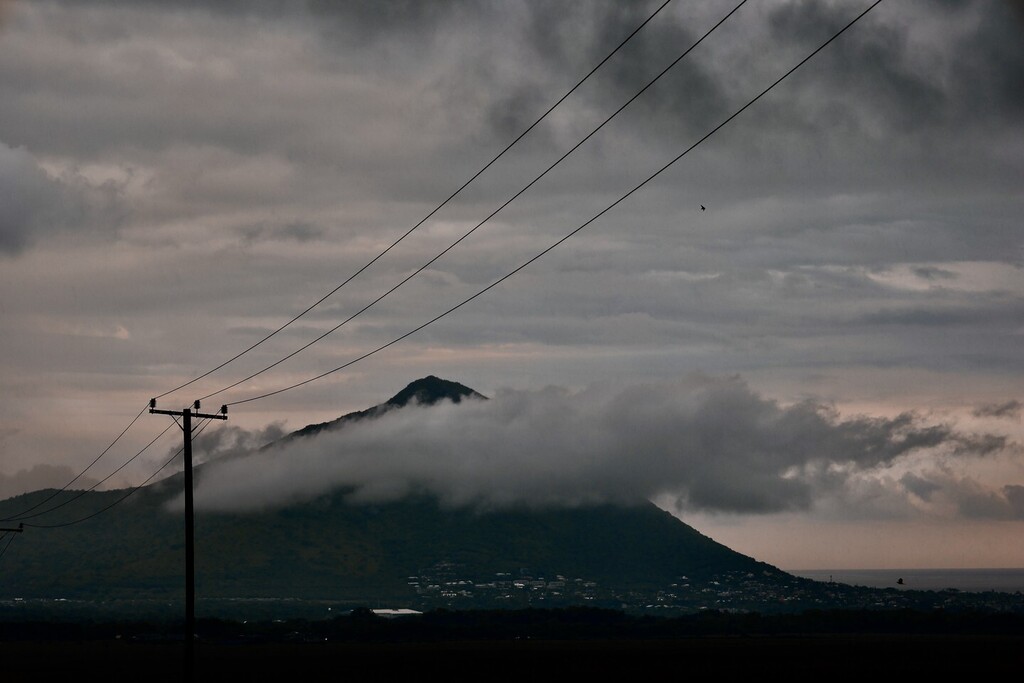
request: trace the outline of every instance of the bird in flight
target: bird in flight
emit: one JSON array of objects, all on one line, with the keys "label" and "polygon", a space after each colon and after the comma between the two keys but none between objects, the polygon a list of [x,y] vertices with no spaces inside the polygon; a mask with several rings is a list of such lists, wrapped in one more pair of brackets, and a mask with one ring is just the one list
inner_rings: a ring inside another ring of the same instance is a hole
[{"label": "bird in flight", "polygon": [[703,205],[700,206],[701,211],[705,211],[706,209],[707,208]]}]

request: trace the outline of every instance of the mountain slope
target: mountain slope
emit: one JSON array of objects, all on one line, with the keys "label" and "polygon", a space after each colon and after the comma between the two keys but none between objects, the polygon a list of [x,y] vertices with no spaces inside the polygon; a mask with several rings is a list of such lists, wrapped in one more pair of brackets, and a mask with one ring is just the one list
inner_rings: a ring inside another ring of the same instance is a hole
[{"label": "mountain slope", "polygon": [[[415,605],[450,604],[454,595],[493,602],[506,599],[502,585],[517,578],[555,585],[566,582],[578,589],[547,590],[544,597],[571,601],[634,593],[652,595],[683,580],[710,582],[716,577],[745,575],[776,582],[793,578],[774,568],[728,549],[645,500],[630,506],[604,505],[572,508],[480,510],[446,508],[429,496],[415,496],[390,504],[356,505],[346,502],[346,491],[336,491],[313,501],[258,513],[196,513],[196,593],[206,598],[256,597],[378,601]],[[182,590],[184,533],[182,512],[169,509],[168,503],[180,495],[181,475],[141,489],[117,506],[81,524],[53,529],[27,529],[0,564],[0,596],[88,598],[178,596]],[[284,439],[311,438],[321,431],[343,429],[345,424],[402,408],[414,400],[422,404],[485,398],[465,386],[430,376],[409,385],[384,404],[294,432]],[[123,491],[90,492],[52,514],[32,521],[50,524],[77,519],[116,501]],[[0,502],[0,516],[9,516],[49,494],[41,491]],[[68,491],[52,502],[72,496]]]}]

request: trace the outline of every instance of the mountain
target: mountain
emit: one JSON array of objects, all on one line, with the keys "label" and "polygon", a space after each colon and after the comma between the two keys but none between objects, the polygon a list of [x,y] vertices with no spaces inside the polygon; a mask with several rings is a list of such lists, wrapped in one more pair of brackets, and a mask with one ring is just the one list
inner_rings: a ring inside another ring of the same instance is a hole
[{"label": "mountain", "polygon": [[[744,585],[780,585],[796,578],[721,545],[644,499],[628,506],[598,505],[572,508],[481,510],[447,508],[425,494],[386,504],[350,504],[343,489],[309,502],[257,513],[219,513],[196,511],[196,591],[200,599],[293,599],[396,606],[514,606],[526,604],[619,604],[669,599],[681,604]],[[143,599],[175,600],[183,594],[183,514],[169,509],[168,502],[180,495],[181,475],[141,488],[118,504],[127,491],[88,492],[55,512],[25,521],[56,526],[114,506],[77,525],[25,529],[0,562],[0,598]],[[431,376],[413,382],[383,404],[295,431],[282,439],[314,438],[318,433],[403,408],[415,401],[421,405],[487,399],[466,386]],[[53,493],[44,489],[0,502],[0,518],[9,518]],[[44,510],[77,494],[68,490],[39,509]]]},{"label": "mountain", "polygon": [[364,419],[378,417],[392,410],[404,407],[413,402],[422,405],[434,405],[441,401],[447,400],[457,404],[466,398],[487,400],[485,396],[459,383],[443,379],[430,375],[409,384],[397,394],[384,403],[365,410],[346,414],[332,421],[309,425],[286,436],[276,443],[300,437],[311,436],[324,431],[332,431],[338,429],[351,422]]}]

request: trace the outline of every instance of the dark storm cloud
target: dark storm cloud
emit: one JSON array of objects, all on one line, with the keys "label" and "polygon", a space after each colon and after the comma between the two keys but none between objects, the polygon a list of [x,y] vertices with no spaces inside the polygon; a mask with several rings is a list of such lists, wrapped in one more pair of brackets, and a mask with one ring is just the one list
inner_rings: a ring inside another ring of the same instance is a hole
[{"label": "dark storm cloud", "polygon": [[973,415],[977,417],[1014,418],[1019,418],[1024,407],[1021,400],[1013,399],[1002,403],[998,403],[988,404],[980,406],[973,411]]},{"label": "dark storm cloud", "polygon": [[[389,70],[394,64],[419,62],[428,54],[457,63],[457,68],[438,73],[430,82],[432,90],[443,95],[450,113],[468,122],[461,133],[475,141],[509,141],[524,130],[567,88],[610,52],[661,3],[597,2],[575,3],[393,3],[312,3],[311,8],[332,49],[350,48],[361,40],[373,44],[389,62],[380,66]],[[575,112],[564,116],[584,118],[599,111],[609,113],[626,101],[696,38],[665,10],[594,77],[563,109]],[[682,130],[703,130],[714,115],[720,114],[722,98],[711,75],[698,65],[675,69],[675,80],[661,87],[657,95],[640,99],[631,107],[638,117],[672,130],[674,137]],[[534,138],[550,141],[550,130],[543,126],[533,133]],[[451,58],[444,54],[457,40],[465,46]],[[656,139],[656,131],[646,124],[642,134]]]},{"label": "dark storm cloud", "polygon": [[1024,51],[1020,39],[1024,26],[1024,4],[1017,0],[1003,0],[1002,2],[986,3],[984,11],[977,14],[976,23],[968,33],[958,53],[963,57],[953,62],[957,85],[962,89],[964,104],[980,107],[987,118],[1006,121],[1018,124],[1024,111],[1024,93],[1019,85],[1024,79]]},{"label": "dark storm cloud", "polygon": [[[943,19],[960,28],[935,37],[953,44],[955,59],[940,58],[939,44],[929,45],[922,40],[928,29],[912,41],[913,23],[885,21],[900,16],[898,7],[881,6],[868,17],[868,25],[833,45],[822,57],[835,84],[843,86],[852,103],[867,104],[877,115],[872,122],[909,134],[920,133],[939,123],[975,126],[996,121],[1018,123],[1024,97],[1018,85],[1024,77],[1024,53],[1019,40],[1022,25],[1019,2],[978,2],[948,3],[938,10]],[[852,13],[848,3],[795,2],[782,5],[771,14],[771,25],[779,39],[797,37],[811,42]]]},{"label": "dark storm cloud", "polygon": [[[631,105],[630,111],[644,120],[643,134],[658,139],[676,139],[687,133],[705,132],[725,116],[727,99],[714,74],[710,72],[701,60],[702,53],[689,55]],[[636,40],[632,41],[603,68],[600,76],[602,104],[610,111],[627,101],[652,79],[694,44],[700,36],[714,25],[711,21],[706,27],[691,21],[692,27],[674,20],[667,11],[646,26]],[[604,8],[592,33],[592,48],[588,51],[596,63],[598,51],[619,43],[623,37],[623,26],[637,26],[648,9],[637,4],[619,4]]]},{"label": "dark storm cloud", "polygon": [[[259,508],[312,498],[340,487],[352,487],[354,502],[390,500],[415,492],[429,492],[451,505],[487,508],[515,505],[572,505],[673,495],[681,508],[749,513],[807,509],[821,496],[842,489],[849,477],[893,465],[910,454],[943,449],[959,458],[986,455],[988,446],[945,425],[930,425],[911,413],[891,418],[840,418],[831,408],[811,401],[785,406],[759,396],[738,379],[695,378],[673,384],[597,387],[574,393],[552,387],[538,392],[501,392],[488,401],[394,411],[377,420],[354,423],[335,433],[323,433],[228,462],[215,461],[203,475],[197,495],[203,506],[211,508]],[[923,492],[922,484],[909,480],[904,484]]]},{"label": "dark storm cloud", "polygon": [[[875,16],[868,15],[868,20],[861,30],[834,42],[821,56],[823,63],[812,72],[821,86],[835,94],[842,93],[845,100],[854,106],[853,115],[873,112],[872,123],[879,122],[901,133],[912,132],[935,121],[943,110],[946,98],[943,92],[925,76],[908,64],[908,37],[906,28],[901,26],[891,27]],[[821,42],[855,15],[848,3],[795,2],[781,6],[770,16],[770,24],[778,41],[803,41],[809,45]],[[826,74],[828,85],[820,80]]]}]

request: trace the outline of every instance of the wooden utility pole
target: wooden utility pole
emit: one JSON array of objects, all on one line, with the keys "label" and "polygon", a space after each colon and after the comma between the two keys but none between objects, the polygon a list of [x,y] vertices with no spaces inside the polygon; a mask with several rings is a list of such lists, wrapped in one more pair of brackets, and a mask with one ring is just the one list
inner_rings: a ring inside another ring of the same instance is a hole
[{"label": "wooden utility pole", "polygon": [[186,573],[185,580],[186,614],[184,639],[185,647],[184,675],[186,681],[194,681],[195,592],[194,527],[192,447],[192,418],[227,420],[227,405],[222,406],[218,414],[204,414],[199,412],[201,402],[195,401],[193,406],[195,413],[189,407],[178,411],[156,409],[156,399],[151,399],[149,413],[154,414],[162,414],[182,418],[180,425],[183,433],[185,516],[185,556]]}]

